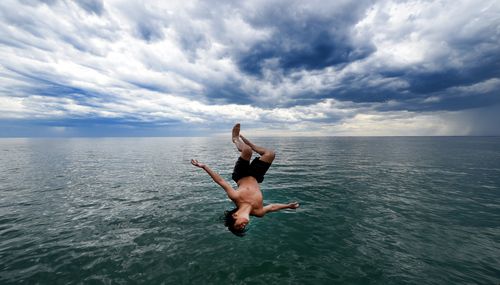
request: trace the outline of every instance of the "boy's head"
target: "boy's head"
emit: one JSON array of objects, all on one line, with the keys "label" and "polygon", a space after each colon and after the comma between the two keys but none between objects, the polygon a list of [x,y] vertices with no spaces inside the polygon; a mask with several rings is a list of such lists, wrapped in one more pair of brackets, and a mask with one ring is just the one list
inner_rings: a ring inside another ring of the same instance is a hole
[{"label": "boy's head", "polygon": [[240,237],[244,236],[246,231],[247,231],[245,228],[249,221],[247,218],[243,217],[239,217],[236,213],[238,210],[238,208],[234,208],[233,210],[227,211],[224,212],[224,224],[228,229],[230,231],[234,234]]}]

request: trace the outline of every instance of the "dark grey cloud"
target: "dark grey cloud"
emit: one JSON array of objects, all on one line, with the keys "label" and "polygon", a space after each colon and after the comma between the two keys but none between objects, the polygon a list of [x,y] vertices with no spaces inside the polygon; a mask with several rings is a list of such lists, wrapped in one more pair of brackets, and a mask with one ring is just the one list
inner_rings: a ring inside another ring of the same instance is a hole
[{"label": "dark grey cloud", "polygon": [[137,30],[138,34],[143,40],[150,41],[160,40],[163,38],[163,34],[159,28],[159,27],[154,21],[148,20],[150,21],[146,21],[137,23]]},{"label": "dark grey cloud", "polygon": [[154,9],[154,7],[147,5],[139,1],[122,2],[117,8],[122,12],[128,22],[133,26],[134,34],[137,38],[148,42],[161,41],[164,37],[163,29],[169,26],[171,16],[163,11]]},{"label": "dark grey cloud", "polygon": [[324,3],[314,2],[282,2],[277,5],[265,5],[254,14],[250,15],[247,19],[253,26],[263,29],[269,29],[273,31],[272,36],[264,42],[259,42],[252,46],[245,52],[237,55],[236,60],[243,71],[253,75],[260,75],[267,62],[273,59],[277,64],[271,67],[291,71],[303,69],[310,70],[321,69],[331,66],[336,66],[352,62],[369,56],[375,49],[369,39],[362,43],[355,43],[351,35],[353,27],[364,15],[365,10],[369,8],[369,1],[341,2],[333,6]]},{"label": "dark grey cloud", "polygon": [[20,0],[21,3],[29,5],[39,5],[43,4],[52,5],[60,1],[58,0]]},{"label": "dark grey cloud", "polygon": [[90,13],[93,13],[97,15],[101,15],[104,11],[104,7],[103,2],[102,0],[80,0],[76,1],[76,3],[85,10]]}]

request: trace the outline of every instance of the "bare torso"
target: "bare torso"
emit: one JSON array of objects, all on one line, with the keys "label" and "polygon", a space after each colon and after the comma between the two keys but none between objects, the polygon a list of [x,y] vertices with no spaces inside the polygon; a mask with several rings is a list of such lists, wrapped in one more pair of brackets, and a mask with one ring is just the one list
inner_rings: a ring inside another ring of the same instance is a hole
[{"label": "bare torso", "polygon": [[263,196],[258,183],[256,179],[251,176],[246,177],[242,178],[237,182],[238,186],[237,193],[238,191],[238,196],[233,202],[239,207],[245,204],[249,204],[252,208],[250,214],[254,216],[263,216]]}]

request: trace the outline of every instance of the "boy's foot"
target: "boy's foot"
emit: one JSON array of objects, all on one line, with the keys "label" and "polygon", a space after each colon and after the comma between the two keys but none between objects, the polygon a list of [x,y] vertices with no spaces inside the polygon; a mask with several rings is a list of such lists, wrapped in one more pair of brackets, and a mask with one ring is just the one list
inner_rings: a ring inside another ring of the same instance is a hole
[{"label": "boy's foot", "polygon": [[238,123],[236,124],[235,124],[232,130],[232,138],[233,144],[237,139],[238,141],[240,129],[240,124]]}]

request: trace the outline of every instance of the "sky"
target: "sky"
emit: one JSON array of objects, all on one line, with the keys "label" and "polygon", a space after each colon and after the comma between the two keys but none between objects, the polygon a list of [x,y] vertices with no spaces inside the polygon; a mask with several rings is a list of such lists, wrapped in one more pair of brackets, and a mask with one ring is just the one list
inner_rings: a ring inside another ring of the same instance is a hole
[{"label": "sky", "polygon": [[264,0],[226,1],[44,0],[1,0],[0,5],[0,137],[143,136],[195,136],[228,135],[234,122],[241,122],[243,132],[250,136],[345,136],[500,135],[500,0],[374,1],[276,1]]}]

